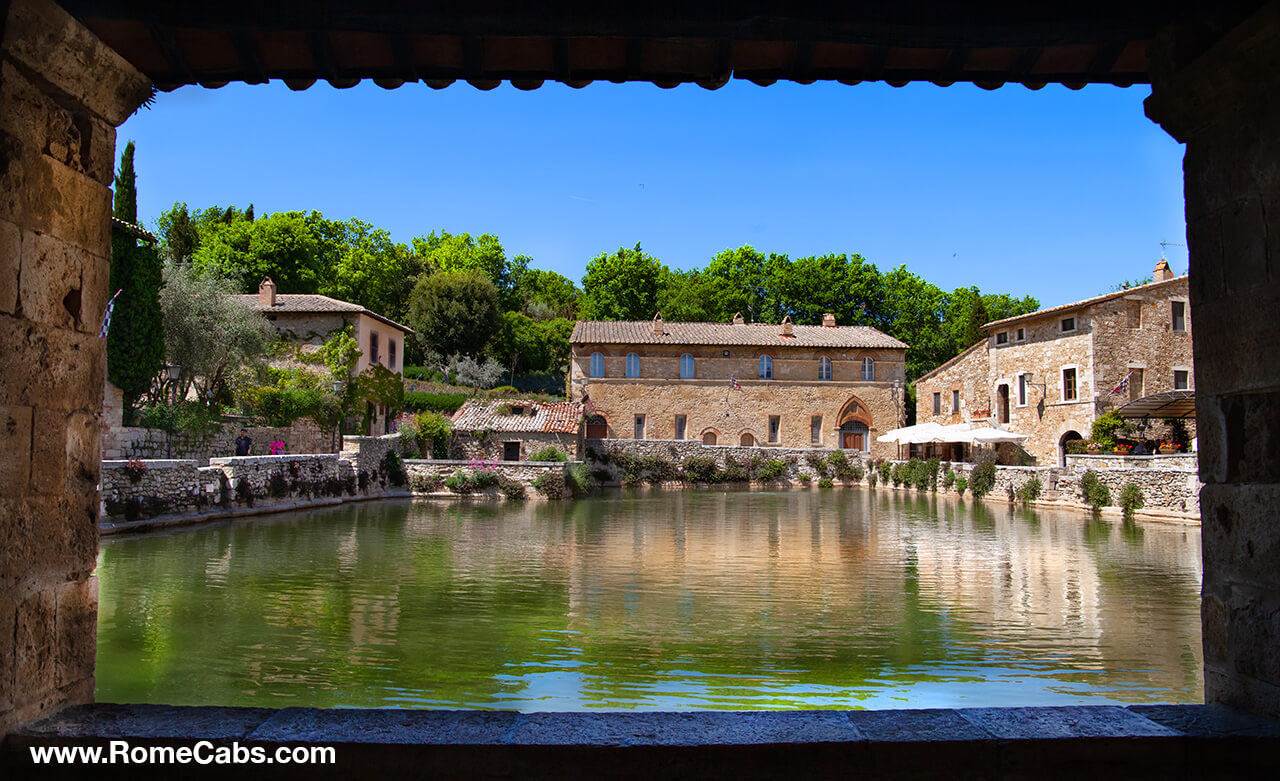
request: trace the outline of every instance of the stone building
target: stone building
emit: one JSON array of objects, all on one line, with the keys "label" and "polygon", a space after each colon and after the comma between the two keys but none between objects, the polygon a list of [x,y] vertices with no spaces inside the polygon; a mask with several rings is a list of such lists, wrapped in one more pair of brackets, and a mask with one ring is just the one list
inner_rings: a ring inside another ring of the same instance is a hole
[{"label": "stone building", "polygon": [[455,440],[464,457],[484,460],[525,461],[533,454],[549,446],[559,447],[573,460],[582,460],[584,452],[583,419],[584,405],[576,402],[549,402],[513,400],[470,399],[453,415],[453,429]]},{"label": "stone building", "polygon": [[983,325],[985,339],[916,381],[918,422],[952,423],[990,420],[1003,428],[1029,435],[1024,448],[1042,465],[1061,464],[1068,440],[1087,438],[1094,420],[1108,409],[1159,391],[1194,388],[1192,340],[1187,276],[1174,277],[1166,261],[1160,260],[1148,284]]},{"label": "stone building", "polygon": [[[267,276],[260,284],[258,294],[237,296],[247,305],[262,313],[285,338],[298,344],[304,352],[317,351],[328,337],[349,325],[361,353],[353,371],[354,377],[374,365],[381,365],[394,372],[402,372],[405,340],[413,330],[359,305],[321,295],[305,294],[278,294],[275,283]],[[372,418],[370,433],[389,433],[391,418],[385,409],[377,407]]]},{"label": "stone building", "polygon": [[659,314],[652,322],[578,321],[571,338],[570,395],[589,402],[586,438],[697,440],[710,445],[758,445],[850,449],[876,456],[892,456],[892,447],[875,442],[877,435],[902,424],[904,413],[903,399],[905,343],[867,326],[837,326],[833,315],[826,314],[822,325],[746,324],[739,314],[732,323],[665,323]]}]

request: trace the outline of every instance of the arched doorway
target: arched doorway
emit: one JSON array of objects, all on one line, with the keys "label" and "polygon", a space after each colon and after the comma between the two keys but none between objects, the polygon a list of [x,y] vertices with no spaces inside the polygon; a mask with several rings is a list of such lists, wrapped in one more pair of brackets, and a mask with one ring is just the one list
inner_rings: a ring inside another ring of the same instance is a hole
[{"label": "arched doorway", "polygon": [[716,431],[712,430],[708,430],[702,434],[701,440],[703,445],[716,445],[718,441],[718,435]]},{"label": "arched doorway", "polygon": [[750,432],[743,432],[740,437],[740,446],[749,447],[754,447],[756,443],[755,438]]},{"label": "arched doorway", "polygon": [[608,427],[606,417],[597,414],[589,416],[586,420],[585,435],[586,439],[603,439],[608,437]]},{"label": "arched doorway", "polygon": [[1068,443],[1075,441],[1082,441],[1084,439],[1080,433],[1074,430],[1070,430],[1063,434],[1059,440],[1059,458],[1060,466],[1065,467]]}]

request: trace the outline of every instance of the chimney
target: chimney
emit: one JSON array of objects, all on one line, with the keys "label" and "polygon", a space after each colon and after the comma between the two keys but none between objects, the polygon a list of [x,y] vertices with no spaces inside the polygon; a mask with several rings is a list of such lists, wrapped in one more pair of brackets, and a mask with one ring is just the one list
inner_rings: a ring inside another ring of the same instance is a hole
[{"label": "chimney", "polygon": [[655,316],[653,320],[653,332],[655,336],[662,336],[665,334],[663,325],[664,325],[662,317],[659,311]]},{"label": "chimney", "polygon": [[782,322],[781,326],[782,328],[781,335],[785,337],[790,337],[794,336],[793,329],[793,324],[789,316],[786,316]]},{"label": "chimney", "polygon": [[1174,275],[1167,261],[1162,258],[1156,265],[1153,274],[1153,282],[1163,282],[1174,278]]},{"label": "chimney", "polygon": [[260,307],[269,308],[276,305],[276,286],[270,277],[264,277],[259,286],[258,303]]},{"label": "chimney", "polygon": [[822,323],[824,327],[832,328],[836,327],[836,319],[834,313],[827,313],[823,315],[823,321]]},{"label": "chimney", "polygon": [[745,321],[743,317],[739,311],[733,317],[733,325],[744,325]]}]

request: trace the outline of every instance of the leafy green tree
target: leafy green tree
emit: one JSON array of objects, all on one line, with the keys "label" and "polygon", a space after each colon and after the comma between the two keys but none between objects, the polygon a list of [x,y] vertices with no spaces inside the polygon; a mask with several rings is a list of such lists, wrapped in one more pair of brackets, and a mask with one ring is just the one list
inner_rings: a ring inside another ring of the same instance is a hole
[{"label": "leafy green tree", "polygon": [[517,288],[517,295],[523,303],[523,311],[535,319],[548,319],[544,317],[536,317],[531,309],[535,305],[541,304],[554,317],[575,319],[580,292],[571,279],[553,271],[529,268],[521,275]]},{"label": "leafy green tree", "polygon": [[186,202],[175,203],[172,208],[162,213],[158,219],[159,233],[162,253],[169,262],[181,263],[190,262],[200,242],[200,236],[197,226],[193,221]]},{"label": "leafy green tree", "polygon": [[440,272],[420,279],[411,294],[408,310],[408,322],[422,346],[440,356],[458,354],[474,356],[482,353],[500,326],[497,288],[487,277],[476,271]]},{"label": "leafy green tree", "polygon": [[339,228],[339,236],[335,242],[333,265],[320,283],[318,293],[361,305],[371,310],[392,318],[403,317],[408,291],[404,284],[409,267],[407,248],[392,241],[388,232],[355,218],[344,223],[335,223]]},{"label": "leafy green tree", "polygon": [[583,281],[583,293],[579,308],[579,317],[594,320],[650,320],[658,311],[659,297],[666,284],[669,271],[659,260],[645,253],[638,242],[633,249],[621,248],[612,254],[601,254],[588,263]]},{"label": "leafy green tree", "polygon": [[[157,249],[149,242],[141,241],[129,232],[113,228],[109,281],[111,292],[121,291],[115,302],[107,338],[108,379],[122,390],[127,415],[131,415],[139,397],[150,389],[152,380],[164,366],[165,331],[159,298],[161,282],[161,261]],[[132,224],[137,222],[136,177],[134,170],[134,144],[131,140],[125,147],[115,182],[113,216]]]},{"label": "leafy green tree", "polygon": [[434,232],[425,237],[416,238],[412,241],[414,254],[420,257],[428,268],[442,272],[476,272],[491,280],[498,292],[503,310],[518,310],[523,302],[517,300],[517,288],[530,261],[529,257],[521,255],[508,262],[505,251],[498,237],[488,233],[473,237],[470,233],[456,234],[443,231],[438,235]]},{"label": "leafy green tree", "polygon": [[725,249],[713,256],[705,270],[707,284],[701,286],[704,293],[704,305],[710,309],[710,320],[721,322],[728,321],[736,313],[740,312],[748,322],[767,321],[769,313],[766,307],[771,281],[767,275],[766,263],[771,260],[748,244],[735,249]]},{"label": "leafy green tree", "polygon": [[281,293],[317,293],[322,283],[330,277],[339,248],[340,229],[335,229],[317,211],[306,214],[299,212],[275,213],[250,222],[240,218],[234,207],[228,207],[220,224],[201,236],[200,245],[192,256],[197,270],[235,279],[243,293],[255,292],[262,277],[271,276]]},{"label": "leafy green tree", "polygon": [[944,362],[955,354],[951,348],[951,341],[943,331],[943,314],[946,301],[942,290],[901,266],[884,275],[886,295],[886,309],[892,315],[885,331],[910,345],[906,355],[906,380],[913,383],[916,378]]}]

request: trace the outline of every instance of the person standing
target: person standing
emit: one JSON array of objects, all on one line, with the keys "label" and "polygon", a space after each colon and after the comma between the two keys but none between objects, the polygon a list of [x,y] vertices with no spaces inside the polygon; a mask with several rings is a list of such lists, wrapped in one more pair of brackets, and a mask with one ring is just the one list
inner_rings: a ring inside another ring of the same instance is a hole
[{"label": "person standing", "polygon": [[247,430],[242,428],[239,433],[239,436],[234,440],[235,446],[235,456],[249,456],[252,445],[252,439],[247,435]]}]

